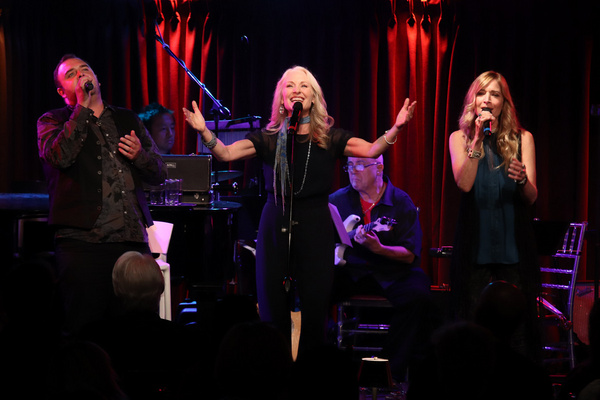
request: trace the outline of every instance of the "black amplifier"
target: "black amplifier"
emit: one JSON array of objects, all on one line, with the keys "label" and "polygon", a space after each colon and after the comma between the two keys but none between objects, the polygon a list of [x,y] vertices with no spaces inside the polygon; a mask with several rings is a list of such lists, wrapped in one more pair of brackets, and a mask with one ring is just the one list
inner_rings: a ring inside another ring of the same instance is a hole
[{"label": "black amplifier", "polygon": [[203,205],[212,203],[211,183],[212,161],[212,155],[162,155],[163,160],[167,168],[168,175],[168,179],[182,179],[182,194],[181,203],[187,203],[199,204]]}]

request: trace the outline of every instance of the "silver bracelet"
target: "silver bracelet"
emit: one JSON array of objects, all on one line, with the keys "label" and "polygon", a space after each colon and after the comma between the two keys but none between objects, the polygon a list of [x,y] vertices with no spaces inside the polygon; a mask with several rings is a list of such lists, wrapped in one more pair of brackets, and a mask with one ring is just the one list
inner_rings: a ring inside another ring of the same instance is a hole
[{"label": "silver bracelet", "polygon": [[211,133],[212,137],[210,141],[206,142],[203,139],[202,141],[203,145],[209,149],[210,150],[214,148],[217,144],[217,140],[216,137],[212,131],[208,131]]},{"label": "silver bracelet", "polygon": [[388,130],[387,129],[383,135],[384,140],[388,145],[392,145],[396,143],[398,139],[398,138],[397,134],[393,142],[388,141],[387,137],[387,133],[390,131]]}]

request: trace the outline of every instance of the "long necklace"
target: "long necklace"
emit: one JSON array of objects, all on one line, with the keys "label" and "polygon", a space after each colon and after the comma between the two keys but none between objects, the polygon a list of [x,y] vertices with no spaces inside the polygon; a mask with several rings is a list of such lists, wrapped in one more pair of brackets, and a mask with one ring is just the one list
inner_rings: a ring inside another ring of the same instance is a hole
[{"label": "long necklace", "polygon": [[[294,192],[294,195],[298,195],[302,190],[304,186],[307,173],[308,165],[310,157],[312,141],[309,137],[309,145],[308,149],[306,162],[305,165],[303,178],[301,186],[299,190]],[[288,175],[288,181],[290,180],[289,175],[289,170],[287,171]]]}]

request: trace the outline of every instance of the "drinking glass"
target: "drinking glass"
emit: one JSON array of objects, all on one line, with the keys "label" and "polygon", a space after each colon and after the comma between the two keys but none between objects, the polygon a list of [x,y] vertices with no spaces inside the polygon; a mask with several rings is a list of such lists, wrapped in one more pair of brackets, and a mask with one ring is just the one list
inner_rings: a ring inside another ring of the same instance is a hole
[{"label": "drinking glass", "polygon": [[166,186],[164,184],[156,185],[150,188],[149,200],[151,205],[163,205],[165,202],[165,187]]}]

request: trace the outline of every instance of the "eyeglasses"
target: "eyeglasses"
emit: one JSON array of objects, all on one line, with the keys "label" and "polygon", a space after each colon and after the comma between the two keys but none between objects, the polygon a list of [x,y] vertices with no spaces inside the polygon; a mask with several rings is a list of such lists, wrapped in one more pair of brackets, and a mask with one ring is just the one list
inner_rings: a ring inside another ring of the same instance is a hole
[{"label": "eyeglasses", "polygon": [[364,171],[365,168],[375,165],[379,165],[379,163],[374,163],[370,164],[366,164],[368,165],[360,164],[355,164],[357,165],[349,164],[345,165],[343,168],[345,172],[352,172],[357,171],[361,172]]}]

